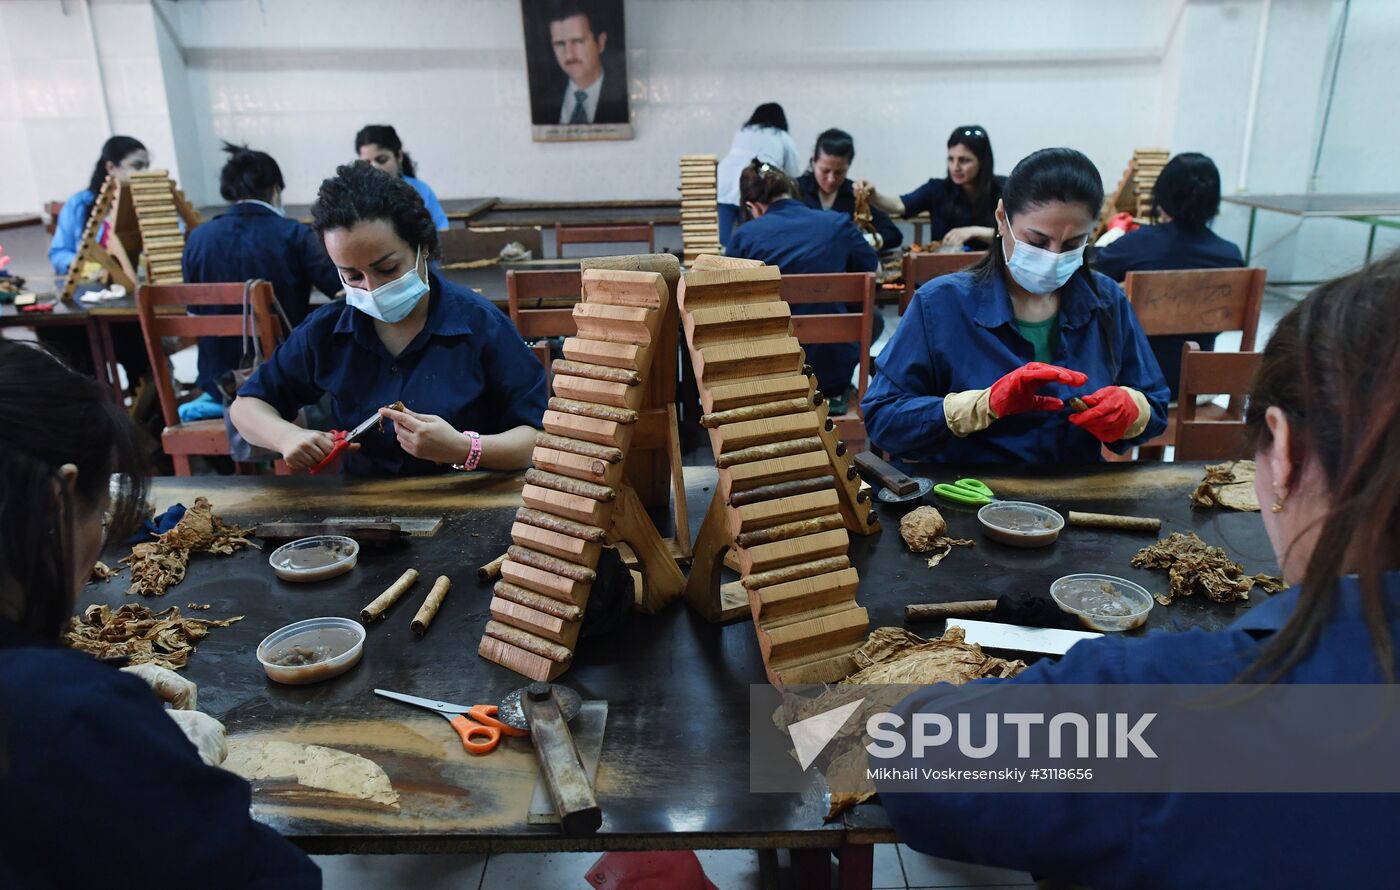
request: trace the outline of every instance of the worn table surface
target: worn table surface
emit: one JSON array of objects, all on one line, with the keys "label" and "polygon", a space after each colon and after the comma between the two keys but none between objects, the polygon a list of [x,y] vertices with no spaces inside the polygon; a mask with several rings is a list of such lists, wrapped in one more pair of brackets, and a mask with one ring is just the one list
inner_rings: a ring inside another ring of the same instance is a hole
[{"label": "worn table surface", "polygon": [[553,226],[557,223],[568,225],[637,225],[651,223],[657,225],[678,225],[680,221],[679,202],[673,200],[650,203],[629,201],[609,202],[568,202],[548,203],[500,202],[491,208],[470,218],[467,223],[469,227],[542,226]]},{"label": "worn table surface", "polygon": [[1372,215],[1385,216],[1400,215],[1400,193],[1317,193],[1313,194],[1251,194],[1222,196],[1223,201],[1244,206],[1300,216],[1342,217]]},{"label": "worn table surface", "polygon": [[[561,681],[610,705],[597,793],[606,817],[596,838],[566,840],[554,829],[524,823],[537,768],[527,740],[509,739],[488,757],[469,757],[442,718],[378,698],[370,690],[380,687],[466,704],[493,701],[526,681],[475,654],[491,596],[474,571],[505,548],[521,481],[516,476],[450,476],[348,483],[336,478],[214,477],[157,480],[153,494],[159,508],[203,494],[232,522],[323,518],[330,515],[446,515],[439,535],[390,551],[363,550],[355,571],[312,586],[277,581],[264,553],[248,550],[227,558],[196,554],[186,579],[150,607],[210,603],[200,617],[248,616],[203,640],[185,673],[201,686],[200,706],[226,722],[234,744],[267,738],[324,745],[364,756],[382,765],[400,796],[400,809],[343,799],[284,782],[255,782],[254,813],[313,852],[837,846],[846,838],[888,837],[878,806],[860,806],[846,824],[821,822],[827,807],[820,786],[798,795],[751,794],[748,790],[747,687],[765,680],[751,624],[709,625],[679,602],[657,616],[632,615],[616,632],[581,641],[574,665]],[[854,539],[852,555],[863,576],[859,600],[870,610],[871,626],[902,625],[905,603],[983,598],[1021,589],[1045,592],[1053,578],[1076,571],[1107,571],[1163,589],[1166,575],[1129,569],[1128,559],[1155,536],[1071,528],[1049,550],[1008,549],[979,536],[974,515],[944,508],[952,534],[977,539],[976,548],[956,551],[933,571],[902,545],[893,511],[881,536]],[[1005,498],[1028,497],[1055,507],[1162,516],[1168,530],[1196,529],[1209,543],[1222,544],[1252,572],[1273,569],[1262,526],[1257,515],[1191,511],[1186,496],[1201,476],[1201,465],[1117,465],[1044,479],[977,474]],[[363,661],[343,677],[308,687],[281,687],[265,679],[253,653],[261,637],[292,621],[323,615],[351,616],[411,565],[423,578],[380,622],[369,628]],[[1219,627],[1243,607],[1180,600],[1153,610],[1151,627]],[[427,636],[416,640],[407,624],[437,574],[447,574],[455,585]],[[716,477],[710,468],[687,468],[691,516],[702,516]],[[86,588],[81,603],[124,601],[126,574]],[[925,624],[914,629],[932,637],[942,627]]]},{"label": "worn table surface", "polygon": [[[440,203],[449,220],[467,220],[496,204],[498,199],[494,197],[470,197],[462,198],[440,199]],[[288,204],[283,206],[284,213],[289,217],[309,224],[311,220],[311,204]],[[203,219],[208,219],[221,214],[227,210],[228,204],[201,206],[198,211]]]}]

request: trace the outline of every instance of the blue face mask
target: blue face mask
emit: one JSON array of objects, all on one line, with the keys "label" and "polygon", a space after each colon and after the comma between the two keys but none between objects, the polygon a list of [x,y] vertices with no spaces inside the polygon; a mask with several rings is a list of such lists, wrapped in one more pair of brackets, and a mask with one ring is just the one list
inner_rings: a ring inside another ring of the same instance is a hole
[{"label": "blue face mask", "polygon": [[407,317],[430,288],[418,271],[418,263],[421,258],[421,246],[416,254],[414,266],[399,278],[370,291],[345,284],[346,303],[371,317],[389,324],[397,323]]},{"label": "blue face mask", "polygon": [[1082,264],[1087,242],[1075,249],[1058,254],[1017,240],[1008,220],[1006,228],[1013,245],[1011,256],[1007,260],[1007,267],[1016,283],[1032,294],[1048,294],[1061,288]]}]

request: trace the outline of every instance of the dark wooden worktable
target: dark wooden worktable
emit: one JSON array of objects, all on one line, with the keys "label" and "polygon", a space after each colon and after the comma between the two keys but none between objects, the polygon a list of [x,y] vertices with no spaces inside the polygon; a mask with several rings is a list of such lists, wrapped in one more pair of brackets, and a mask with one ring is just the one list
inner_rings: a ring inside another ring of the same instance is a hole
[{"label": "dark wooden worktable", "polygon": [[680,225],[679,200],[590,202],[515,202],[503,200],[466,220],[469,227],[523,226],[586,225]]},{"label": "dark wooden worktable", "polygon": [[[537,771],[528,740],[510,739],[488,757],[469,757],[444,719],[373,696],[375,686],[461,703],[493,702],[526,680],[475,655],[491,595],[474,570],[505,549],[520,478],[496,474],[355,482],[330,479],[255,477],[162,478],[154,486],[157,508],[205,495],[227,520],[243,522],[394,514],[447,516],[441,532],[391,551],[361,550],[358,567],[346,576],[309,586],[277,581],[263,552],[247,550],[228,558],[196,554],[184,581],[148,606],[212,604],[200,617],[247,616],[240,624],[210,632],[185,672],[200,685],[200,707],[226,722],[233,745],[266,738],[322,745],[363,755],[383,767],[401,797],[399,809],[336,797],[287,783],[254,782],[254,813],[311,852],[491,851],[754,847],[833,848],[893,838],[877,805],[862,805],[842,823],[822,824],[826,804],[819,784],[800,794],[752,794],[748,786],[748,686],[765,680],[751,624],[710,625],[679,602],[655,616],[632,614],[618,631],[580,641],[574,665],[561,681],[610,705],[597,788],[605,824],[595,838],[564,839],[554,827],[526,825],[525,814]],[[985,598],[1012,591],[1046,591],[1052,579],[1075,571],[1103,571],[1137,580],[1163,592],[1167,575],[1128,568],[1132,553],[1157,539],[1152,535],[1070,528],[1051,549],[1025,551],[1000,546],[980,536],[973,513],[945,508],[952,535],[975,538],[976,548],[956,551],[936,570],[906,550],[897,533],[897,512],[888,512],[882,535],[853,539],[852,555],[862,575],[860,601],[870,611],[871,627],[902,624],[905,603]],[[1192,511],[1186,497],[1202,474],[1201,464],[1116,465],[1041,477],[977,473],[1002,497],[1033,499],[1054,507],[1161,516],[1167,531],[1193,529],[1210,543],[1223,545],[1252,572],[1275,568],[1258,515]],[[264,635],[292,621],[323,615],[352,616],[410,565],[419,569],[422,579],[382,622],[369,627],[363,662],[340,678],[307,687],[279,686],[265,679],[253,651]],[[1245,607],[1179,599],[1172,607],[1154,607],[1150,627],[1220,627]],[[428,635],[415,640],[408,622],[437,574],[448,574],[454,586]],[[702,516],[716,477],[710,468],[687,468],[691,516]],[[81,604],[125,601],[126,574],[85,588]],[[914,628],[933,637],[941,625]]]}]

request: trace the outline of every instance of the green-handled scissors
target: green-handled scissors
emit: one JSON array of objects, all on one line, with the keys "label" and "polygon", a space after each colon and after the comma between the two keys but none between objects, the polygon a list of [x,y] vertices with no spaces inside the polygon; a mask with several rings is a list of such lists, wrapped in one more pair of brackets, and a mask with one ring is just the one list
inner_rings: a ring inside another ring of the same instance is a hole
[{"label": "green-handled scissors", "polygon": [[954,502],[972,506],[982,506],[995,501],[994,492],[978,479],[962,478],[953,483],[940,483],[933,486],[933,491],[939,496]]}]

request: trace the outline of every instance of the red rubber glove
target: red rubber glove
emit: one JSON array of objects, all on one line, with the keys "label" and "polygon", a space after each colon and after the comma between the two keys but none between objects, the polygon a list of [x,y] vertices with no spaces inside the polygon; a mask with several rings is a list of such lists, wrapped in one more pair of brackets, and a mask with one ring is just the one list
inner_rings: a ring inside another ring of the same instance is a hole
[{"label": "red rubber glove", "polygon": [[1072,386],[1083,386],[1088,377],[1080,372],[1040,362],[1031,362],[1002,377],[990,387],[989,406],[997,418],[1032,411],[1058,411],[1065,405],[1061,399],[1038,394],[1037,389],[1049,383],[1060,383]]},{"label": "red rubber glove", "polygon": [[1139,417],[1139,408],[1125,388],[1118,386],[1107,386],[1090,395],[1081,396],[1082,401],[1089,407],[1084,411],[1069,415],[1069,421],[1090,433],[1104,443],[1118,442]]}]

